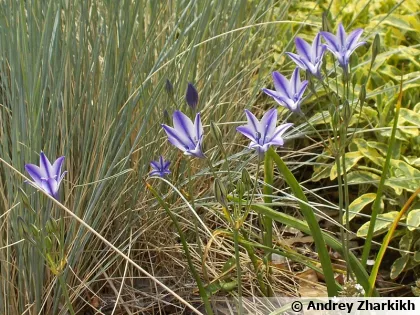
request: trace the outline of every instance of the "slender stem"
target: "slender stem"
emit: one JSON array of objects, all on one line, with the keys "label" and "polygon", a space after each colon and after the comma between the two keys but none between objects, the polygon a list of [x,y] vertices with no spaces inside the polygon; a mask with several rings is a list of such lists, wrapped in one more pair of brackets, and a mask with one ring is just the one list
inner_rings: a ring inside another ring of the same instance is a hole
[{"label": "slender stem", "polygon": [[[261,274],[260,265],[258,261],[258,259],[253,248],[253,247],[246,243],[241,244],[243,245],[247,252],[249,256],[257,276],[257,280],[263,295],[267,296],[268,292],[267,287]],[[242,232],[244,239],[249,243],[249,239],[245,232],[243,234]],[[236,200],[239,202],[243,201],[240,199],[241,200]]]},{"label": "slender stem", "polygon": [[62,276],[62,273],[61,273],[57,275],[60,286],[63,292],[63,293],[66,303],[68,310],[69,311],[71,315],[75,315],[75,313],[71,303],[67,288],[67,285],[64,280]]},{"label": "slender stem", "polygon": [[[349,233],[350,227],[349,198],[349,190],[348,186],[346,165],[345,156],[346,153],[345,150],[347,138],[347,121],[344,122],[344,127],[340,136],[342,151],[341,157],[342,157],[343,172],[344,190],[344,199],[345,197],[344,203],[346,219],[346,224],[345,239],[346,243],[345,248],[347,249],[345,257],[347,269],[347,273],[346,277],[348,282],[353,277],[351,267],[349,260],[348,252],[350,251],[350,237]],[[343,85],[345,89],[344,93],[346,96],[348,102],[349,100],[349,79],[351,75],[349,70],[349,76],[346,81],[343,75]]]},{"label": "slender stem", "polygon": [[[194,193],[194,189],[192,183],[192,174],[191,159],[188,159],[188,163],[187,161],[188,167],[188,181],[189,193],[192,207],[196,212],[195,204]],[[197,243],[200,256],[202,256],[203,252],[201,241],[199,234],[198,226],[196,217],[194,215],[193,218],[194,229],[196,236],[196,241]]]},{"label": "slender stem", "polygon": [[[265,184],[263,188],[264,198],[264,203],[268,205],[272,203],[273,185],[274,178],[273,169],[273,162],[271,158],[266,154],[264,162],[264,180]],[[263,216],[263,226],[265,230],[263,233],[263,244],[268,248],[272,249],[273,231],[272,232],[273,225],[273,220],[268,216]],[[272,261],[272,251],[265,251],[266,261],[267,279],[268,277],[270,283],[270,276],[272,271],[270,266]],[[273,293],[270,285],[267,288],[267,294],[269,297],[273,295]]]},{"label": "slender stem", "polygon": [[241,225],[242,225],[244,221],[245,221],[251,210],[251,206],[250,206],[253,200],[255,193],[258,181],[258,174],[259,174],[261,158],[259,157],[258,156],[258,161],[254,184],[251,195],[251,199],[247,198],[247,201],[245,213],[242,217],[241,222],[240,220]]},{"label": "slender stem", "polygon": [[235,253],[236,269],[237,273],[238,291],[238,313],[239,315],[243,314],[242,295],[242,275],[240,263],[239,248],[239,232],[238,234],[239,228],[239,222],[235,220],[235,225],[233,228],[233,233],[234,243]]}]

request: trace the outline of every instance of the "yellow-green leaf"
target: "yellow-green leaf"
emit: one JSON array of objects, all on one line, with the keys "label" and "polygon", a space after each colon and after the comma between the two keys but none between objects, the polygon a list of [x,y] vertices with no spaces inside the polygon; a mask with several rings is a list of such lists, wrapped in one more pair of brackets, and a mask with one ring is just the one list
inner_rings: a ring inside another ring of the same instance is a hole
[{"label": "yellow-green leaf", "polygon": [[413,231],[419,228],[420,224],[420,209],[413,209],[408,213],[407,218],[406,224],[408,225],[408,230]]},{"label": "yellow-green leaf", "polygon": [[[374,201],[376,197],[376,193],[368,193],[359,197],[352,202],[349,206],[349,210],[350,212],[349,217],[349,221],[351,221],[365,206]],[[344,223],[346,222],[346,218],[344,215],[343,220],[344,218]]]},{"label": "yellow-green leaf", "polygon": [[367,142],[363,139],[359,138],[357,138],[353,140],[353,142],[357,147],[360,152],[363,156],[371,161],[377,165],[382,167],[384,163],[385,159],[383,158],[381,154],[379,154],[377,150],[369,146]]},{"label": "yellow-green leaf", "polygon": [[[398,213],[397,211],[392,211],[387,213],[378,215],[375,224],[374,231],[373,235],[379,235],[387,231],[387,230],[391,225],[395,219],[397,217]],[[360,237],[366,237],[369,229],[370,222],[367,222],[361,226],[357,232],[357,236]]]},{"label": "yellow-green leaf", "polygon": [[404,254],[403,256],[395,260],[392,266],[390,275],[391,279],[396,279],[398,276],[404,269],[409,259],[409,255],[408,254]]},{"label": "yellow-green leaf", "polygon": [[[360,159],[364,157],[363,156],[359,151],[355,151],[353,152],[347,152],[345,155],[346,172],[348,172],[351,168],[355,166]],[[334,180],[337,176],[337,166],[335,162],[331,169],[330,174],[330,180]],[[341,175],[344,173],[342,168],[341,170]],[[342,164],[340,160],[341,165],[342,167]]]}]

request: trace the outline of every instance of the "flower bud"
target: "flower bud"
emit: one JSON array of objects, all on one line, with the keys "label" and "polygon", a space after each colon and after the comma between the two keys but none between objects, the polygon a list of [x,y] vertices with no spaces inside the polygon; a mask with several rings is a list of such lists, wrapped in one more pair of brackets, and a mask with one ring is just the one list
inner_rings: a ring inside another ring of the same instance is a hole
[{"label": "flower bud", "polygon": [[352,114],[351,113],[351,109],[348,101],[346,99],[343,105],[343,119],[345,123],[345,124],[347,127],[351,119]]},{"label": "flower bud", "polygon": [[239,199],[242,199],[245,193],[245,186],[241,179],[240,178],[237,182],[236,187],[236,189],[238,196]]},{"label": "flower bud", "polygon": [[196,109],[198,102],[198,92],[197,90],[192,83],[188,83],[186,94],[185,98],[187,103],[192,109]]},{"label": "flower bud", "polygon": [[165,87],[166,91],[167,92],[169,96],[173,96],[173,86],[170,80],[168,79],[166,79]]},{"label": "flower bud", "polygon": [[242,182],[245,186],[245,189],[248,190],[251,188],[252,182],[251,178],[246,168],[243,168],[241,178]]},{"label": "flower bud", "polygon": [[165,123],[165,124],[170,125],[171,123],[171,119],[169,114],[167,110],[165,109],[163,112],[163,119]]},{"label": "flower bud", "polygon": [[57,233],[59,229],[57,222],[53,219],[51,218],[46,222],[46,226],[45,226],[48,233],[53,234]]},{"label": "flower bud", "polygon": [[217,125],[217,124],[212,121],[211,121],[210,125],[210,129],[211,133],[217,144],[218,145],[223,147],[223,143],[222,134],[220,129]]},{"label": "flower bud", "polygon": [[364,83],[361,87],[359,95],[360,107],[361,108],[363,107],[366,97],[366,87]]},{"label": "flower bud", "polygon": [[332,29],[328,20],[327,12],[323,12],[322,17],[322,30],[326,32],[331,32],[331,28]]},{"label": "flower bud", "polygon": [[216,178],[214,182],[214,191],[216,200],[220,203],[223,207],[228,208],[227,199],[227,192],[226,188],[222,182],[217,178]]},{"label": "flower bud", "polygon": [[52,239],[48,236],[47,235],[44,239],[44,244],[47,251],[47,253],[51,253],[53,250],[53,244]]},{"label": "flower bud", "polygon": [[340,115],[338,110],[334,110],[332,117],[332,122],[333,126],[338,126],[340,122]]},{"label": "flower bud", "polygon": [[379,34],[376,34],[372,45],[372,57],[371,64],[372,66],[377,56],[380,52],[380,38]]}]

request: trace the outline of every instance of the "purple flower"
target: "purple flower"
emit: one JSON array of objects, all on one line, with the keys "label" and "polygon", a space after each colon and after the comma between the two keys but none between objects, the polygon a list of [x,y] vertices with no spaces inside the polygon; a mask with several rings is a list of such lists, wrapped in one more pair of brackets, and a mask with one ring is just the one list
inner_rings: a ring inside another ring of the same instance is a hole
[{"label": "purple flower", "polygon": [[151,171],[149,175],[152,176],[166,177],[164,176],[171,173],[169,169],[170,161],[165,161],[162,156],[160,156],[158,161],[152,161],[150,164],[153,170]]},{"label": "purple flower", "polygon": [[324,38],[327,43],[327,49],[337,58],[340,65],[346,71],[347,71],[350,55],[359,47],[365,44],[365,42],[358,42],[359,39],[363,32],[363,29],[357,29],[352,32],[347,36],[344,28],[341,22],[338,27],[337,34],[336,36],[328,32],[321,32],[321,34]]},{"label": "purple flower", "polygon": [[290,81],[278,72],[273,72],[273,78],[275,90],[265,89],[264,87],[263,91],[270,96],[274,98],[277,103],[287,108],[293,112],[300,112],[300,103],[301,103],[303,94],[307,86],[308,82],[307,80],[301,82],[299,74],[299,68],[296,68],[293,73],[291,77]]},{"label": "purple flower", "polygon": [[318,32],[311,46],[304,40],[299,37],[296,37],[295,40],[296,47],[298,54],[287,52],[285,53],[303,70],[309,71],[313,75],[321,78],[320,70],[322,63],[323,56],[327,46],[321,43],[321,36]]},{"label": "purple flower", "polygon": [[292,123],[287,123],[276,127],[277,119],[277,109],[272,109],[265,113],[260,122],[250,111],[246,110],[245,111],[247,118],[248,124],[244,126],[240,126],[236,128],[238,132],[240,132],[251,140],[249,147],[257,150],[257,151],[260,156],[264,154],[268,149],[271,145],[278,146],[283,146],[285,140],[281,137],[285,131],[293,125]]},{"label": "purple flower", "polygon": [[162,126],[167,134],[169,141],[175,146],[184,152],[185,155],[194,156],[200,158],[205,158],[205,157],[202,151],[203,129],[200,117],[200,113],[197,113],[194,123],[184,114],[180,111],[175,111],[173,115],[173,122],[174,128],[170,127],[164,124]]},{"label": "purple flower", "polygon": [[64,161],[65,156],[59,157],[52,165],[43,152],[41,150],[40,157],[40,165],[39,167],[33,164],[26,164],[25,167],[26,170],[33,179],[34,183],[28,182],[36,188],[41,189],[56,199],[58,199],[58,192],[60,184],[66,172],[61,173],[62,165]]},{"label": "purple flower", "polygon": [[188,105],[193,109],[194,109],[197,107],[198,101],[198,92],[192,83],[188,83],[186,94],[185,98]]}]

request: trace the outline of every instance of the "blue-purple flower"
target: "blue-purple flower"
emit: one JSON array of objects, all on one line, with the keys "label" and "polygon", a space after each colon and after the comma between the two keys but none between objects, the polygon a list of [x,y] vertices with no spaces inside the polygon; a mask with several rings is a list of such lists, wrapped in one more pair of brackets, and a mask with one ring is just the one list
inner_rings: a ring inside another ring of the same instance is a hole
[{"label": "blue-purple flower", "polygon": [[290,81],[278,72],[274,72],[272,73],[275,90],[265,89],[264,87],[263,91],[270,96],[274,98],[277,103],[287,108],[293,112],[300,112],[300,106],[302,99],[303,94],[308,84],[307,80],[301,82],[299,72],[298,66],[294,71],[291,77]]},{"label": "blue-purple flower", "polygon": [[327,44],[327,48],[337,59],[341,67],[346,71],[347,71],[350,55],[359,47],[365,44],[365,42],[358,42],[363,32],[363,29],[357,29],[347,35],[344,28],[341,22],[338,27],[337,34],[336,36],[331,33],[327,32],[321,32],[321,34],[324,38]]},{"label": "blue-purple flower", "polygon": [[271,145],[276,146],[284,146],[284,140],[282,137],[285,131],[293,125],[292,123],[288,123],[280,125],[276,128],[277,120],[277,109],[272,109],[264,114],[260,122],[250,111],[246,110],[245,111],[247,117],[248,125],[236,127],[237,131],[248,137],[251,141],[249,148],[255,149],[261,157],[268,149]]},{"label": "blue-purple flower", "polygon": [[198,92],[197,90],[192,83],[188,83],[188,84],[185,97],[187,103],[192,109],[196,109],[198,102]]},{"label": "blue-purple flower", "polygon": [[158,161],[152,161],[150,164],[152,168],[152,170],[149,175],[152,176],[154,176],[165,177],[166,175],[171,173],[169,169],[170,161],[165,161],[162,156],[160,156]]},{"label": "blue-purple flower", "polygon": [[61,173],[62,165],[64,161],[64,156],[60,157],[52,164],[41,150],[40,157],[40,165],[39,167],[33,164],[26,164],[25,167],[26,170],[33,179],[34,183],[28,182],[36,188],[41,189],[56,199],[58,199],[58,192],[60,184],[66,172]]},{"label": "blue-purple flower", "polygon": [[201,122],[200,113],[197,113],[194,123],[184,114],[180,111],[175,111],[173,115],[173,128],[163,124],[162,125],[168,137],[168,140],[175,146],[184,152],[185,155],[194,156],[194,157],[203,158],[205,157],[202,151],[203,131],[202,123]]},{"label": "blue-purple flower", "polygon": [[321,78],[320,70],[322,63],[324,54],[326,49],[326,45],[321,43],[321,36],[318,32],[311,46],[306,41],[299,37],[295,38],[296,49],[298,54],[287,52],[286,53],[297,65],[299,67],[303,70],[309,71],[313,75]]}]

